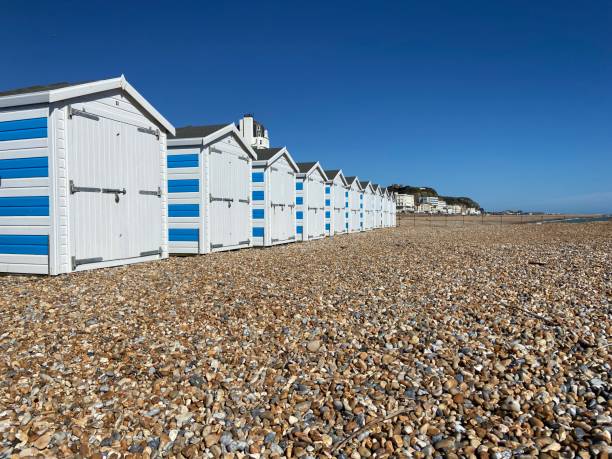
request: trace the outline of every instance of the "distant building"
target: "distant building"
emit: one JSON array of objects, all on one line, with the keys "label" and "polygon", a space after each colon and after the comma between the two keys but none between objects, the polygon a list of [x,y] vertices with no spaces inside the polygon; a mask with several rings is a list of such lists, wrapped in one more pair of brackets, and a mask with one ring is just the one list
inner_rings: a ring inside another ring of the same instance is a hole
[{"label": "distant building", "polygon": [[437,196],[420,196],[419,199],[419,204],[427,204],[433,208],[434,208],[438,207],[438,203],[439,199]]},{"label": "distant building", "polygon": [[453,215],[459,215],[462,213],[463,209],[463,208],[461,205],[457,204],[447,205],[447,213]]},{"label": "distant building", "polygon": [[447,213],[447,202],[442,199],[438,198],[438,203],[436,207],[437,212],[440,213]]},{"label": "distant building", "polygon": [[256,149],[270,149],[270,143],[267,129],[263,125],[255,120],[251,114],[245,114],[243,118],[239,122],[238,131],[239,129],[240,134],[246,143]]},{"label": "distant building", "polygon": [[408,194],[397,194],[396,207],[398,212],[413,212],[415,209],[415,196]]},{"label": "distant building", "polygon": [[433,207],[430,204],[426,203],[420,203],[416,208],[417,213],[432,213],[432,211]]}]

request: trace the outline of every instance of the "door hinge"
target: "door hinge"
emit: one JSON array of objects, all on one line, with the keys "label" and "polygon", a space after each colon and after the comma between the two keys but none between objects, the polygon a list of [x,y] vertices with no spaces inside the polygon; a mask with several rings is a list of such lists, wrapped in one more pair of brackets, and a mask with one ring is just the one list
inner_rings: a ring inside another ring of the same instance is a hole
[{"label": "door hinge", "polygon": [[250,242],[250,239],[246,239],[248,240],[240,241],[239,240],[238,245],[242,245],[251,243]]},{"label": "door hinge", "polygon": [[70,180],[69,183],[70,190],[70,194],[74,194],[78,192],[87,192],[98,193],[102,192],[102,188],[90,187],[83,187],[75,186],[73,180]]},{"label": "door hinge", "polygon": [[98,263],[103,261],[103,258],[101,257],[82,259],[77,259],[75,255],[71,257],[72,267],[73,272],[78,266],[88,264]]},{"label": "door hinge", "polygon": [[223,244],[212,244],[211,242],[210,246],[212,250],[213,249],[220,248],[224,246]]},{"label": "door hinge", "polygon": [[162,196],[162,192],[161,187],[158,187],[157,191],[141,190],[140,189],[139,194],[143,195],[147,195],[160,197]]},{"label": "door hinge", "polygon": [[248,199],[239,199],[238,202],[243,203],[248,203],[246,204],[250,203],[250,200]]},{"label": "door hinge", "polygon": [[144,133],[155,135],[158,140],[159,140],[160,136],[160,132],[159,129],[148,128],[138,127],[137,130]]},{"label": "door hinge", "polygon": [[144,256],[159,255],[161,256],[162,254],[162,248],[160,247],[156,250],[146,251],[140,252],[140,256]]},{"label": "door hinge", "polygon": [[68,105],[68,117],[70,120],[74,116],[81,116],[89,119],[96,120],[96,121],[100,119],[99,116],[86,112],[85,109],[81,110],[79,110],[74,108],[70,105]]},{"label": "door hinge", "polygon": [[248,156],[246,157],[239,156],[238,159],[243,161],[247,162],[249,161],[249,157]]}]

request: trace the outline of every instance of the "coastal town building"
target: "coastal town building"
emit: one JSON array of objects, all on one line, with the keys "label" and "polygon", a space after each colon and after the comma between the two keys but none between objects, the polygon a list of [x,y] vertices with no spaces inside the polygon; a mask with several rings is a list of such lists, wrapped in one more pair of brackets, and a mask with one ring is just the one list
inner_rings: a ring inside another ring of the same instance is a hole
[{"label": "coastal town building", "polygon": [[420,196],[419,199],[419,204],[427,204],[432,208],[437,208],[438,206],[438,202],[439,198],[436,196]]},{"label": "coastal town building", "polygon": [[401,213],[408,212],[415,212],[415,196],[408,194],[397,194],[397,200],[396,204],[397,208],[397,211]]},{"label": "coastal town building", "polygon": [[252,114],[245,114],[243,118],[239,121],[238,128],[241,136],[246,144],[256,149],[270,149],[270,143],[267,129],[260,123],[255,120]]}]

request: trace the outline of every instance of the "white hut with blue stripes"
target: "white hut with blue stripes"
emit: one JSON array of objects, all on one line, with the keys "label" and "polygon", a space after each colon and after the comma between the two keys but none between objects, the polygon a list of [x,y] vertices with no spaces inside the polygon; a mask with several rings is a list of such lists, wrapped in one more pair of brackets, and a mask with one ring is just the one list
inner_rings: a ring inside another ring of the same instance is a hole
[{"label": "white hut with blue stripes", "polygon": [[353,233],[363,231],[363,197],[362,188],[359,179],[355,176],[346,177],[347,183],[347,191],[345,192],[346,200],[345,204],[346,206],[346,210],[345,217],[347,218],[348,226],[348,232]]},{"label": "white hut with blue stripes", "polygon": [[372,182],[368,181],[362,182],[363,191],[363,215],[362,219],[363,225],[363,230],[366,231],[372,230],[374,227],[374,199],[375,193]]},{"label": "white hut with blue stripes", "polygon": [[257,160],[253,163],[252,182],[253,212],[253,246],[268,246],[286,243],[295,242],[296,238],[296,176],[299,171],[297,166],[286,147],[280,148],[256,148]]},{"label": "white hut with blue stripes", "polygon": [[348,232],[348,224],[346,216],[347,206],[347,182],[342,170],[326,170],[325,172],[328,178],[325,191],[326,195],[326,205],[325,216],[326,220],[325,227],[327,235],[331,236]]},{"label": "white hut with blue stripes", "polygon": [[25,88],[0,93],[0,272],[47,274],[51,275],[159,259],[167,257],[166,164],[166,137],[174,132],[173,126],[122,77],[76,84],[63,83]]},{"label": "white hut with blue stripes", "polygon": [[252,226],[251,183],[252,163],[257,157],[252,148],[244,142],[234,123],[225,125],[191,126],[176,129],[176,136],[168,141],[169,248],[171,254],[198,254],[252,247]]},{"label": "white hut with blue stripes", "polygon": [[382,189],[379,184],[372,184],[372,189],[374,190],[373,203],[373,218],[374,222],[373,224],[373,228],[382,228],[382,200],[383,194]]},{"label": "white hut with blue stripes", "polygon": [[325,237],[325,184],[328,179],[324,171],[318,162],[297,163],[297,165],[300,171],[297,176],[296,187],[296,200],[297,240],[305,241],[317,239]]}]

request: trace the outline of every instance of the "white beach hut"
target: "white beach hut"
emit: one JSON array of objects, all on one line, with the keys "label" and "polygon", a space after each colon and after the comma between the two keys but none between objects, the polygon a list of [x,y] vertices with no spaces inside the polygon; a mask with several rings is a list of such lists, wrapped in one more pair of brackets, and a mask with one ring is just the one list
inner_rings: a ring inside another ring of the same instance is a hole
[{"label": "white beach hut", "polygon": [[0,272],[57,274],[159,259],[167,257],[167,221],[165,183],[166,175],[166,139],[168,133],[174,134],[174,127],[122,77],[74,84],[63,83],[19,89],[0,93]]},{"label": "white beach hut", "polygon": [[[251,169],[257,154],[244,141],[233,123],[228,125],[191,126],[177,128],[175,138],[168,140],[169,247],[172,254],[199,254],[250,247],[252,241]],[[258,199],[258,195],[252,195],[253,199]]]},{"label": "white beach hut", "polygon": [[373,228],[377,229],[378,228],[382,228],[382,201],[383,195],[382,188],[377,184],[373,184],[374,195],[373,196]]},{"label": "white beach hut", "polygon": [[384,187],[383,192],[383,227],[387,228],[391,226],[390,224],[391,220],[390,207],[391,207],[390,194],[388,189]]},{"label": "white beach hut", "polygon": [[325,170],[328,179],[325,190],[326,195],[325,208],[325,224],[326,234],[331,236],[348,232],[348,221],[346,217],[347,208],[346,199],[347,188],[348,184],[342,170]]},{"label": "white beach hut", "polygon": [[362,186],[363,194],[363,227],[364,231],[368,231],[373,229],[375,221],[374,217],[375,197],[375,193],[372,182],[368,181],[364,181],[366,182],[361,182]]},{"label": "white beach hut", "polygon": [[390,192],[390,226],[393,227],[397,226],[397,194],[394,192]]},{"label": "white beach hut", "polygon": [[325,184],[328,179],[324,171],[318,162],[297,163],[297,165],[300,171],[297,176],[296,187],[296,198],[297,240],[306,241],[325,237]]},{"label": "white beach hut", "polygon": [[351,176],[346,178],[347,184],[347,190],[345,191],[346,203],[345,201],[346,209],[345,216],[347,220],[349,233],[363,231],[363,224],[362,220],[363,216],[363,195],[361,185],[357,177]]},{"label": "white beach hut", "polygon": [[268,246],[285,243],[296,242],[296,176],[299,171],[297,166],[286,147],[282,148],[258,148],[256,151],[258,159],[253,164],[252,180],[253,200],[252,218],[253,222],[253,246]]}]

